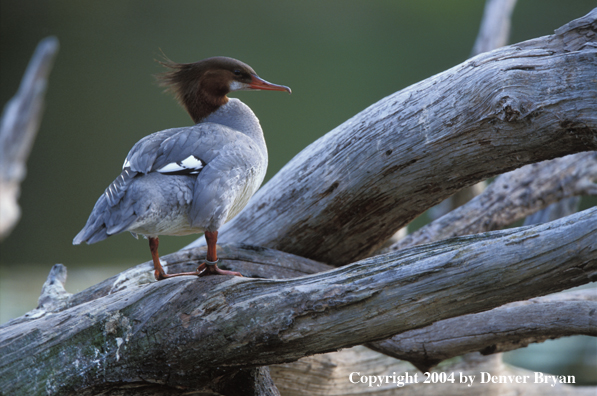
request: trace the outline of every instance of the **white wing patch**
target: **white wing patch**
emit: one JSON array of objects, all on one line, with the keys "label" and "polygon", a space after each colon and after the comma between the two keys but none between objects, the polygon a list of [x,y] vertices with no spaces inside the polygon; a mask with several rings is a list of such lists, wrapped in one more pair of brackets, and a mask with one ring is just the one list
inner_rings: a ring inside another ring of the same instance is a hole
[{"label": "white wing patch", "polygon": [[193,155],[192,155],[180,162],[180,165],[187,169],[201,169],[203,166],[203,161]]},{"label": "white wing patch", "polygon": [[179,162],[170,163],[157,170],[161,173],[164,174],[188,175],[191,174],[198,174],[204,166],[205,164],[202,160],[193,155],[192,155]]},{"label": "white wing patch", "polygon": [[127,167],[130,167],[130,160],[129,162],[128,158],[126,158],[123,164],[122,170],[123,169]]}]

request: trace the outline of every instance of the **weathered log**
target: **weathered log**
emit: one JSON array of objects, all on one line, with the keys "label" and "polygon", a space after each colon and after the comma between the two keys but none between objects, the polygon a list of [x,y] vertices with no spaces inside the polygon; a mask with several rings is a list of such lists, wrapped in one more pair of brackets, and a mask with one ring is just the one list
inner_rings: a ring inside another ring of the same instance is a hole
[{"label": "weathered log", "polygon": [[176,388],[200,389],[221,377],[235,373],[240,369],[296,360],[304,356],[383,339],[398,333],[426,326],[440,320],[486,310],[506,303],[557,291],[589,282],[597,277],[597,207],[545,225],[500,231],[450,240],[375,257],[335,270],[287,280],[276,280],[218,277],[182,277],[136,286],[33,320],[5,325],[0,330],[0,388],[10,394],[93,394],[109,385],[115,387],[148,382]]},{"label": "weathered log", "polygon": [[0,240],[4,239],[12,230],[20,218],[20,209],[18,203],[20,192],[20,185],[26,174],[26,163],[39,127],[44,107],[44,100],[48,77],[55,57],[58,50],[58,40],[54,37],[48,37],[39,43],[24,75],[17,93],[6,105],[2,114],[0,132]]},{"label": "weathered log", "polygon": [[537,298],[526,301],[512,303],[484,312],[444,320],[427,327],[402,333],[387,340],[366,344],[369,348],[411,363],[424,372],[446,359],[472,352],[479,351],[484,354],[491,354],[521,348],[533,343],[566,336],[577,335],[597,336],[597,289],[591,289]]},{"label": "weathered log", "polygon": [[[45,315],[59,312],[77,305],[89,302],[105,296],[138,286],[145,285],[155,282],[153,261],[149,261],[124,271],[74,295],[66,292],[64,285],[66,278],[66,268],[61,264],[55,264],[42,288],[37,308],[20,317],[9,322],[5,327],[40,318]],[[329,270],[333,267],[304,258],[271,249],[240,244],[217,245],[217,254],[221,261],[221,268],[230,269],[242,273],[245,277],[256,278],[283,279],[298,277]],[[189,249],[160,257],[166,273],[192,272],[205,259],[207,248],[202,247],[194,249]]]},{"label": "weathered log", "polygon": [[[330,272],[285,281],[245,279],[173,279],[159,283],[143,284],[125,274],[82,295],[69,296],[57,289],[46,294],[34,316],[11,322],[0,330],[0,384],[5,392],[93,394],[100,391],[118,392],[151,385],[158,394],[217,391],[236,378],[246,378],[252,385],[268,379],[266,373],[254,367],[376,340],[452,317],[486,310],[505,303],[564,289],[596,278],[596,212],[592,210],[552,224],[452,240],[374,258]],[[480,179],[536,160],[597,148],[595,120],[596,87],[582,78],[595,69],[597,52],[590,42],[595,38],[597,10],[567,25],[554,35],[483,55],[390,97],[366,110],[321,140],[319,149],[299,155],[278,179],[298,182],[279,198],[277,188],[271,187],[252,203],[253,212],[268,218],[246,230],[268,246],[297,244],[298,250],[336,265],[367,254],[399,225],[384,222],[386,217],[406,222],[413,213]],[[181,252],[170,266],[196,266],[198,251]],[[311,262],[304,273],[328,267]],[[268,273],[249,262],[246,266],[252,273]],[[260,227],[278,216],[277,222],[260,234]],[[498,73],[489,82],[479,80],[493,71]],[[459,149],[450,154],[447,143]],[[233,270],[236,260],[227,260]],[[291,207],[287,217],[279,215]]]},{"label": "weathered log", "polygon": [[[471,57],[486,52],[491,51],[506,45],[510,34],[511,16],[517,1],[515,0],[487,0],[485,6],[480,28],[472,50]],[[484,180],[476,184],[459,191],[439,204],[429,209],[428,214],[433,221],[454,209],[462,205],[482,192],[486,184]],[[398,236],[393,236],[395,242],[401,238]]]},{"label": "weathered log", "polygon": [[[273,248],[334,265],[345,264],[368,255],[399,229],[425,210],[463,188],[484,179],[527,164],[579,152],[597,149],[597,87],[593,78],[597,69],[597,49],[594,44],[597,28],[597,8],[590,13],[560,28],[552,35],[501,48],[475,57],[453,68],[387,97],[347,121],[302,151],[259,191],[244,210],[220,231],[221,242],[240,242]],[[201,239],[190,246],[202,245]]]},{"label": "weathered log", "polygon": [[[271,365],[272,376],[283,396],[350,396],[354,395],[387,396],[397,395],[404,396],[433,395],[456,396],[498,396],[507,395],[530,396],[593,396],[597,388],[593,386],[580,387],[558,383],[553,386],[552,378],[546,383],[535,383],[535,373],[530,371],[505,365],[497,355],[483,356],[476,353],[466,355],[461,359],[438,367],[436,372],[445,373],[447,377],[454,373],[454,384],[450,381],[425,382],[426,376],[414,369],[409,363],[398,361],[362,347],[361,346],[324,355],[311,356],[290,364]],[[506,382],[482,382],[482,372],[495,376],[497,381],[503,375]],[[526,383],[518,383],[514,380],[516,376],[522,377],[528,376]],[[405,374],[409,375],[411,382],[398,386],[400,381],[404,381]],[[369,376],[377,377],[373,385],[369,386]],[[467,382],[460,383],[460,375],[466,378]],[[470,386],[470,376],[474,376],[474,383]],[[365,383],[361,382],[361,376],[365,376]],[[509,382],[508,376],[512,377],[513,383]],[[382,376],[382,384],[377,376]],[[361,362],[358,367],[354,362]]]},{"label": "weathered log", "polygon": [[474,234],[499,229],[509,225],[565,198],[581,195],[597,195],[597,152],[583,152],[577,154],[525,166],[497,177],[493,183],[488,186],[484,192],[469,202],[405,237],[379,253],[383,253],[456,236]]},{"label": "weathered log", "polygon": [[[379,252],[387,252],[447,238],[492,230],[505,226],[557,200],[579,194],[594,193],[594,182],[597,178],[597,152],[586,152],[526,166],[498,177],[481,195],[464,205],[407,236],[390,247]],[[491,336],[485,339],[486,343],[477,343],[481,339],[467,338],[446,340],[446,333],[433,330],[451,328],[459,320],[457,328],[466,329],[465,323],[485,323],[498,321],[502,308],[509,312],[512,307],[508,305],[491,311],[438,322],[428,328],[395,336],[392,339],[367,345],[375,350],[391,356],[407,360],[423,371],[427,370],[449,356],[457,356],[463,353],[482,350],[498,352],[503,348],[495,346],[490,340]],[[533,329],[528,334],[528,339],[533,339],[531,333],[536,333],[537,340],[575,334],[558,331],[570,321],[567,315],[552,317],[548,315],[545,319],[546,327]],[[501,334],[503,344],[516,345],[520,338],[519,334],[505,332]],[[524,329],[526,320],[515,320],[513,316],[510,321],[501,322],[506,326]],[[415,348],[412,343],[407,353],[405,349],[404,337],[416,337],[418,341]],[[592,313],[589,309],[586,317],[578,316],[577,321],[586,322]],[[552,308],[565,312],[565,307],[552,304]],[[451,342],[455,348],[451,353],[446,353]],[[562,213],[562,216],[569,215],[577,210]],[[441,339],[442,347],[436,349],[437,343]],[[521,342],[518,347],[527,345]],[[426,338],[421,337],[424,332]]]}]

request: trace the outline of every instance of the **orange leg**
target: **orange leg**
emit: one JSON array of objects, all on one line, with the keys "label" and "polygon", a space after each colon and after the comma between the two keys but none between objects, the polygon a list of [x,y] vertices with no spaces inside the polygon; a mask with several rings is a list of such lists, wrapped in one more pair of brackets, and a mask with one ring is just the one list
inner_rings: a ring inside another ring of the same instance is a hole
[{"label": "orange leg", "polygon": [[154,275],[157,281],[177,276],[194,275],[196,276],[199,275],[200,271],[180,273],[174,274],[166,274],[161,264],[159,257],[158,251],[159,241],[158,237],[154,238],[148,237],[151,252],[155,270]]},{"label": "orange leg", "polygon": [[192,275],[196,276],[217,275],[215,274],[226,275],[243,276],[238,272],[222,270],[217,267],[217,261],[218,261],[216,249],[218,231],[213,232],[205,232],[205,236],[208,244],[208,249],[206,261],[199,266],[196,271],[173,274],[166,274],[160,262],[158,251],[159,241],[158,237],[154,238],[148,237],[151,252],[155,270],[154,275],[157,281],[178,276],[185,276]]},{"label": "orange leg", "polygon": [[217,241],[218,231],[210,232],[206,230],[205,236],[207,243],[208,249],[207,254],[206,261],[198,267],[197,271],[202,273],[198,276],[214,275],[218,274],[221,275],[225,275],[242,276],[239,272],[230,271],[219,269],[217,265],[218,260],[217,255],[216,247]]}]

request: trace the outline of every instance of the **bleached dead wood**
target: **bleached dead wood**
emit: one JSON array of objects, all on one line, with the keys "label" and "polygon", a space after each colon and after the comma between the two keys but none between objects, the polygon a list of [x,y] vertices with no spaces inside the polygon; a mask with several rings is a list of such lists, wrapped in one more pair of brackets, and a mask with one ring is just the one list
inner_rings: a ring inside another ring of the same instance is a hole
[{"label": "bleached dead wood", "polygon": [[470,352],[480,351],[486,355],[521,348],[533,343],[571,335],[584,335],[597,336],[597,288],[581,291],[565,293],[512,303],[485,312],[444,320],[427,327],[402,333],[387,340],[366,344],[370,348],[412,363],[424,373],[441,361]]},{"label": "bleached dead wood", "polygon": [[[461,360],[440,366],[433,371],[444,372],[448,376],[454,372],[454,383],[449,382],[425,383],[426,377],[408,363],[396,360],[360,346],[338,352],[304,358],[292,364],[271,365],[272,376],[283,396],[348,396],[365,394],[371,396],[407,396],[430,395],[457,396],[501,396],[506,395],[529,396],[594,396],[596,388],[558,384],[552,387],[552,382],[535,384],[534,372],[505,365],[496,355],[485,356],[475,353],[465,355]],[[505,378],[506,383],[481,383],[482,372]],[[364,384],[360,382],[361,376],[383,376],[384,383],[379,385],[379,380],[370,387],[368,383]],[[413,381],[416,376],[417,381],[398,387],[398,377],[407,373]],[[528,376],[527,383],[508,383],[508,377]],[[460,374],[465,377],[475,376],[474,382],[460,383]],[[358,383],[351,383],[351,373],[353,380]],[[390,376],[387,383],[385,376]],[[355,367],[357,360],[359,365]]]},{"label": "bleached dead wood", "polygon": [[[460,189],[492,176],[528,164],[577,152],[597,149],[597,86],[593,78],[597,67],[597,10],[558,29],[554,35],[531,40],[479,55],[453,68],[387,97],[353,117],[302,151],[255,195],[245,210],[220,231],[221,242],[241,242],[273,248],[334,265],[345,264],[368,255],[399,229],[422,212]],[[202,245],[199,240],[191,246]]]},{"label": "bleached dead wood", "polygon": [[48,78],[53,62],[58,50],[58,40],[54,37],[48,37],[39,43],[22,80],[17,94],[7,103],[2,114],[0,132],[0,240],[4,239],[12,230],[20,218],[20,209],[18,203],[20,192],[20,185],[26,174],[26,163],[41,121],[44,105],[44,99]]},{"label": "bleached dead wood", "polygon": [[[486,52],[491,51],[506,45],[510,34],[511,16],[517,1],[515,0],[486,0],[483,16],[480,28],[472,50],[471,57]],[[428,213],[432,220],[436,219],[456,208],[462,205],[481,193],[485,187],[485,180],[459,191],[439,204],[431,208]],[[398,235],[394,235],[391,243],[387,243],[386,247],[402,238]]]},{"label": "bleached dead wood", "polygon": [[[561,199],[582,194],[594,194],[597,177],[597,152],[586,152],[526,166],[498,177],[483,193],[466,204],[438,219],[380,252],[387,252],[457,236],[483,232],[503,227]],[[407,360],[424,371],[443,360],[466,352],[481,351],[492,353],[507,350],[508,346],[502,346],[495,340],[501,340],[501,345],[526,346],[530,341],[539,342],[545,339],[583,333],[574,333],[581,327],[588,325],[595,326],[592,308],[587,309],[587,302],[561,303],[550,301],[551,314],[544,310],[543,325],[525,329],[529,321],[524,317],[538,305],[514,309],[511,304],[486,312],[438,322],[428,328],[398,335],[388,340],[367,345],[388,355]],[[481,336],[475,324],[491,323],[495,326],[485,328],[489,333]],[[529,332],[526,341],[519,333],[508,331],[507,328],[520,329],[522,333]],[[462,330],[471,328],[470,337],[464,336]],[[579,310],[573,315],[566,315],[567,309]],[[462,338],[446,336],[460,332]],[[509,316],[513,310],[524,314]],[[450,344],[453,348],[451,353],[447,353]]]},{"label": "bleached dead wood", "polygon": [[[105,280],[75,295],[66,292],[64,286],[67,276],[66,267],[61,264],[55,264],[42,288],[37,308],[23,316],[13,320],[4,326],[9,326],[39,318],[47,314],[53,314],[121,291],[155,282],[153,262],[148,261]],[[222,262],[222,268],[229,269],[240,272],[246,277],[254,278],[287,279],[321,272],[333,269],[333,267],[304,258],[266,248],[252,246],[241,244],[218,245],[217,253]],[[207,248],[200,248],[185,250],[160,257],[166,273],[191,272],[205,259]]]},{"label": "bleached dead wood", "polygon": [[0,388],[11,394],[94,394],[101,390],[150,383],[172,388],[201,389],[244,368],[291,361],[305,356],[387,338],[393,334],[425,326],[440,320],[490,309],[508,302],[524,299],[586,283],[597,276],[597,207],[558,221],[534,227],[508,230],[440,242],[369,259],[338,269],[295,279],[281,280],[217,277],[183,277],[136,286],[32,320],[9,324],[0,329]]},{"label": "bleached dead wood", "polygon": [[521,168],[499,176],[488,186],[484,192],[472,200],[402,239],[379,253],[383,253],[456,236],[467,235],[499,229],[509,225],[565,198],[582,195],[597,195],[597,151],[580,153],[548,161],[527,165]]},{"label": "bleached dead wood", "polygon": [[[373,258],[329,272],[288,280],[174,278],[163,282],[146,284],[135,279],[133,272],[151,273],[147,265],[79,295],[69,296],[57,290],[58,299],[43,300],[35,314],[11,322],[0,330],[0,387],[8,392],[93,394],[99,392],[146,394],[148,385],[155,394],[213,391],[232,381],[241,368],[248,369],[385,338],[448,318],[486,310],[512,301],[534,297],[589,282],[597,271],[597,211],[591,210],[551,224],[451,240]],[[385,99],[344,124],[286,167],[276,181],[287,180],[286,186],[270,182],[235,227],[241,226],[253,217],[263,215],[264,221],[246,229],[266,245],[296,246],[333,265],[370,253],[388,232],[414,215],[462,187],[499,172],[542,159],[597,148],[595,120],[596,87],[584,78],[597,67],[595,37],[597,10],[548,36],[481,56]],[[198,251],[186,251],[174,257],[170,267],[197,266]],[[311,262],[303,273],[327,266]],[[247,377],[267,378],[267,374],[252,372]],[[229,268],[235,269],[235,260],[227,260]],[[258,274],[250,262],[245,267]]]}]

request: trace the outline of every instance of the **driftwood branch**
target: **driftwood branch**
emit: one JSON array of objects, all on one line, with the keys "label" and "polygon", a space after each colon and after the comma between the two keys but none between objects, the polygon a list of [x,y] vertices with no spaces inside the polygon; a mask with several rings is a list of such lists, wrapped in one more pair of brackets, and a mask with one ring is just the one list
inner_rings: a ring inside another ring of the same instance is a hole
[{"label": "driftwood branch", "polygon": [[48,78],[53,62],[58,50],[58,40],[54,37],[48,37],[39,43],[25,73],[17,93],[6,105],[2,114],[0,132],[0,241],[8,235],[20,218],[20,209],[18,203],[20,192],[20,185],[26,174],[26,163],[41,121],[44,105],[44,99]]},{"label": "driftwood branch", "polygon": [[565,157],[526,166],[499,176],[484,192],[467,203],[425,226],[380,252],[383,253],[456,236],[474,234],[503,228],[565,198],[581,195],[597,195],[597,152],[584,152]]},{"label": "driftwood branch", "polygon": [[[346,122],[302,152],[257,194],[245,211],[222,231],[219,253],[225,267],[242,272],[248,278],[182,277],[155,283],[151,278],[151,265],[145,263],[73,296],[64,291],[64,268],[54,267],[36,310],[0,328],[0,389],[9,394],[173,394],[188,392],[221,392],[235,382],[255,388],[252,394],[277,394],[263,365],[295,361],[306,356],[385,339],[396,334],[425,328],[439,322],[496,308],[504,304],[548,294],[597,279],[597,208],[547,224],[458,238],[389,253],[333,270],[328,265],[266,248],[237,244],[241,242],[275,248],[335,265],[352,262],[369,254],[386,238],[424,210],[462,188],[493,175],[530,163],[597,148],[597,87],[591,78],[597,67],[597,9],[548,36],[484,54],[382,100]],[[196,248],[165,257],[170,272],[193,267],[204,257],[204,249]]]},{"label": "driftwood branch", "polygon": [[[148,261],[105,280],[75,295],[66,292],[64,286],[66,279],[66,268],[61,264],[55,264],[42,288],[42,292],[36,309],[19,318],[14,319],[5,326],[9,326],[39,318],[45,315],[54,313],[116,293],[155,282],[153,262]],[[304,258],[266,248],[244,245],[227,244],[218,246],[217,251],[218,256],[222,261],[221,267],[243,273],[244,277],[255,278],[285,279],[293,278],[325,271],[333,269],[333,267]],[[166,273],[188,272],[195,269],[206,257],[206,248],[201,247],[182,251],[160,257]]]},{"label": "driftwood branch", "polygon": [[[386,252],[440,240],[451,237],[483,232],[503,227],[560,199],[590,192],[597,177],[597,152],[586,152],[526,166],[500,176],[480,195],[469,202],[401,240],[382,252]],[[388,340],[367,345],[374,349],[388,355],[407,360],[424,372],[444,359],[472,351],[499,352],[506,349],[497,345],[496,339],[501,339],[502,344],[520,347],[528,345],[516,332],[500,332],[494,327],[495,334],[484,339],[485,343],[474,337],[451,338],[449,329],[459,332],[453,325],[457,323],[461,330],[469,327],[469,323],[499,323],[505,327],[524,329],[527,322],[524,316],[501,316],[503,312],[512,312],[509,305],[491,311],[438,322],[428,328],[398,335]],[[527,340],[541,341],[547,338],[555,338],[566,335],[587,333],[562,333],[561,328],[568,328],[570,317],[565,315],[560,316],[551,314],[544,317],[545,327],[530,328]],[[568,308],[586,303],[558,303],[551,301],[552,311],[564,312]],[[570,210],[563,213],[559,209],[560,216],[548,219],[542,217],[555,215],[553,210],[537,219],[536,224],[571,214],[577,210]],[[406,352],[403,337],[417,337],[417,346]],[[586,316],[577,317],[577,321],[588,323],[591,313],[578,307]],[[440,339],[443,347],[435,349]],[[445,353],[450,349],[449,345],[453,346],[452,353]]]},{"label": "driftwood branch", "polygon": [[406,360],[412,363],[423,372],[428,370],[443,360],[471,352],[479,351],[484,354],[491,354],[521,348],[530,344],[561,337],[575,335],[584,335],[597,336],[597,290],[592,289],[537,298],[522,302],[511,303],[485,312],[444,320],[427,327],[402,333],[388,340],[366,344],[371,348],[399,359]]},{"label": "driftwood branch", "polygon": [[[480,28],[470,57],[475,56],[485,52],[491,51],[506,45],[510,34],[511,15],[516,4],[517,0],[487,0],[485,6]],[[428,213],[432,220],[436,219],[467,202],[482,192],[485,187],[485,182],[482,181],[474,185],[460,190],[439,204],[431,208]],[[401,235],[394,235],[392,243],[402,238]]]},{"label": "driftwood branch", "polygon": [[283,280],[214,277],[201,279],[182,277],[129,288],[68,309],[33,320],[5,325],[0,331],[0,388],[14,394],[68,393],[93,394],[100,389],[148,382],[165,386],[199,389],[242,368],[292,361],[305,356],[383,339],[395,334],[429,325],[436,321],[486,310],[506,303],[568,288],[594,280],[597,274],[597,207],[558,221],[538,226],[460,238],[375,257],[338,269],[305,277]]},{"label": "driftwood branch", "polygon": [[[589,14],[558,29],[554,35],[531,40],[479,55],[453,68],[387,97],[358,114],[302,151],[259,191],[244,210],[220,231],[222,242],[241,242],[273,248],[335,265],[348,263],[368,255],[398,230],[422,212],[461,189],[489,177],[531,163],[597,148],[597,84],[593,83],[597,62],[597,8]],[[202,245],[199,240],[191,246]]]},{"label": "driftwood branch", "polygon": [[[552,387],[553,382],[534,383],[536,373],[505,365],[497,355],[482,356],[477,353],[468,354],[458,361],[443,365],[436,370],[440,373],[444,372],[447,376],[454,372],[455,382],[424,383],[425,376],[413,369],[411,365],[377,353],[361,346],[337,352],[304,358],[294,363],[271,366],[272,377],[284,396],[334,396],[339,395],[350,396],[354,395],[387,396],[399,395],[404,396],[431,395],[458,396],[496,396],[509,395],[532,396],[594,396],[596,387],[582,387],[558,383]],[[489,373],[497,378],[504,376],[507,382],[509,377],[528,376],[527,383],[498,383],[481,383],[482,372]],[[399,385],[399,381],[404,381],[407,374],[412,382]],[[460,384],[460,374],[469,380]],[[376,382],[369,386],[370,376],[376,378]],[[470,376],[474,376],[474,384],[470,385]],[[384,380],[381,384],[377,376],[382,376]],[[365,376],[365,383],[361,382],[361,376]],[[355,368],[355,362],[360,362],[359,366]],[[417,376],[417,382],[412,381]]]}]

